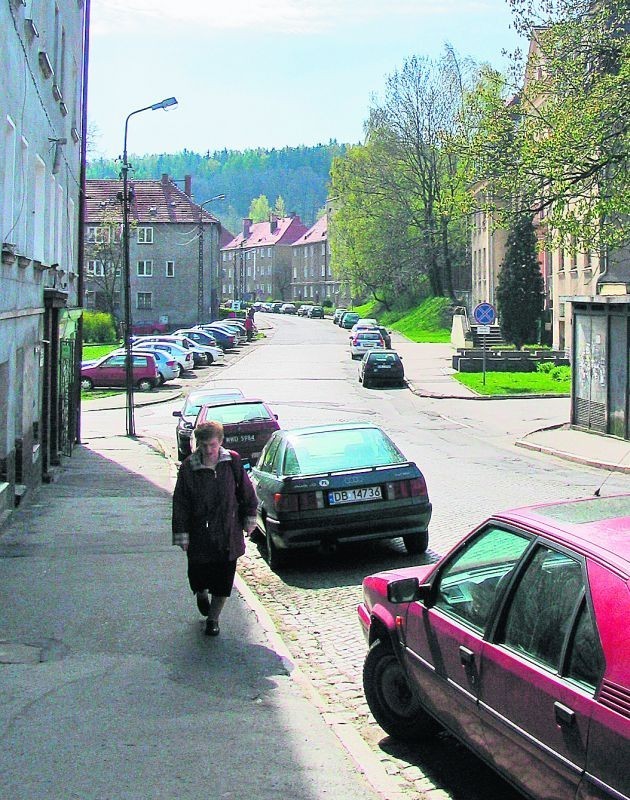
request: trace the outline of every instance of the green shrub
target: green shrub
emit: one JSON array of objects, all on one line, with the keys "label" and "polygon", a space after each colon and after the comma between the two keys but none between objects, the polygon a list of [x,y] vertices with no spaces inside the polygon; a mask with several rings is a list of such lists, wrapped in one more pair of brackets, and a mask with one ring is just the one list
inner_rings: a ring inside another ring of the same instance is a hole
[{"label": "green shrub", "polygon": [[332,308],[333,304],[331,299],[327,297],[323,299],[322,306],[325,308]]},{"label": "green shrub", "polygon": [[546,374],[554,381],[563,382],[571,379],[571,366],[559,366],[552,362],[544,362],[537,365],[537,372]]},{"label": "green shrub", "polygon": [[114,319],[111,314],[97,311],[85,311],[83,315],[83,338],[84,342],[101,343],[115,342],[117,339],[116,324]]},{"label": "green shrub", "polygon": [[551,346],[544,344],[524,344],[522,348],[524,350],[552,350]]}]

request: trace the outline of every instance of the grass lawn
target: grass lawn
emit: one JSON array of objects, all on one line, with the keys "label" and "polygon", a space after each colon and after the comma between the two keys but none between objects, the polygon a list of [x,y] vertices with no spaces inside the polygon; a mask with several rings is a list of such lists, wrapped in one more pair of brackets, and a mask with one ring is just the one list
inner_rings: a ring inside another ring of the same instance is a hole
[{"label": "grass lawn", "polygon": [[125,392],[125,388],[121,387],[122,388],[98,388],[90,390],[81,390],[81,400],[87,400],[100,399],[119,395]]},{"label": "grass lawn", "polygon": [[534,372],[527,373],[515,372],[486,372],[486,383],[483,385],[483,373],[455,373],[453,377],[479,394],[484,395],[537,394],[570,394],[571,388],[571,377],[561,380],[553,379],[549,374]]},{"label": "grass lawn", "polygon": [[376,317],[381,325],[399,332],[407,337],[410,341],[419,342],[449,343],[451,333],[450,328],[443,328],[442,315],[444,307],[450,305],[451,301],[447,298],[440,297],[436,298],[428,298],[418,307],[405,311],[391,311],[377,310],[377,303],[373,301],[353,309],[363,317]]},{"label": "grass lawn", "polygon": [[90,360],[94,360],[106,355],[110,352],[122,346],[122,341],[109,344],[84,344],[82,351],[82,360],[86,361]]}]

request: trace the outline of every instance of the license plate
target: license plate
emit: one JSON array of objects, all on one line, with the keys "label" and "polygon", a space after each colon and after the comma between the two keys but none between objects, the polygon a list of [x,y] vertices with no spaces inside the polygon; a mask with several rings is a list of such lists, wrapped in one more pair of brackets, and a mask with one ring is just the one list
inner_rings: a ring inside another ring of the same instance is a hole
[{"label": "license plate", "polygon": [[384,365],[377,365],[376,369],[380,371],[385,370],[391,370],[393,365],[387,364]]},{"label": "license plate", "polygon": [[382,499],[381,486],[374,486],[372,487],[353,488],[351,489],[329,491],[328,496],[330,505],[336,505],[369,501]]},{"label": "license plate", "polygon": [[245,442],[254,442],[256,438],[254,434],[243,434],[245,435],[240,435],[228,437],[227,436],[225,440],[228,444],[232,443]]}]

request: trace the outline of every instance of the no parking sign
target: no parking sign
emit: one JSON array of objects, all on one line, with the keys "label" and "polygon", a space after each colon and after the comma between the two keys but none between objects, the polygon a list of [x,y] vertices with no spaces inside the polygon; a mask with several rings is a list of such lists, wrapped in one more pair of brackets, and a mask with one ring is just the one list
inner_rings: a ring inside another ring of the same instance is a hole
[{"label": "no parking sign", "polygon": [[496,311],[493,305],[487,302],[483,302],[476,306],[473,312],[473,316],[476,322],[480,325],[492,325],[496,319]]}]

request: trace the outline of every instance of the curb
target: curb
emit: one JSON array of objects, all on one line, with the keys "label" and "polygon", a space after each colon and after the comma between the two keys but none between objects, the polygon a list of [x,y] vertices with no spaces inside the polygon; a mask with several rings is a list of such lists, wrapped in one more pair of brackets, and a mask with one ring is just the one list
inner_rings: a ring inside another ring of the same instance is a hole
[{"label": "curb", "polygon": [[290,677],[297,685],[307,700],[315,706],[326,724],[334,733],[360,772],[375,791],[385,800],[408,800],[409,796],[401,787],[406,786],[387,772],[374,752],[349,722],[339,722],[328,703],[314,686],[305,674],[295,663],[291,654],[277,630],[269,614],[237,570],[235,581],[235,587],[254,614]]},{"label": "curb", "polygon": [[525,394],[495,395],[480,395],[476,394],[470,395],[457,395],[432,392],[415,386],[414,382],[408,380],[407,383],[412,392],[418,396],[433,399],[447,399],[466,400],[481,401],[522,399],[543,399],[570,398],[571,394],[535,394],[531,393]]}]

